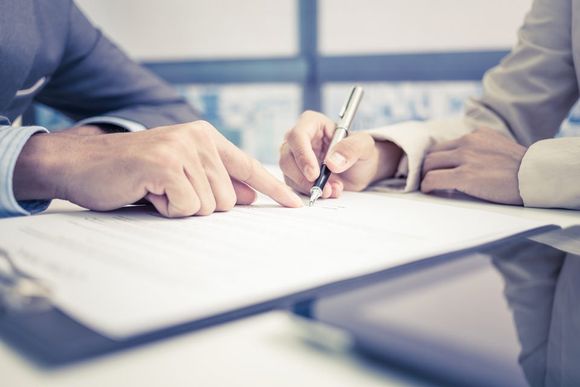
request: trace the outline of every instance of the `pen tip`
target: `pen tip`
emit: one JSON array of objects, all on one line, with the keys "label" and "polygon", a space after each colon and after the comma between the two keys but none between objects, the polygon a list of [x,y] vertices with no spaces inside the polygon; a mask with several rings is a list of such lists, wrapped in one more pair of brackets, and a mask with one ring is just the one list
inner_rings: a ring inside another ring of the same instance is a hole
[{"label": "pen tip", "polygon": [[310,192],[311,193],[309,203],[309,207],[312,207],[317,199],[322,195],[322,190],[318,187],[316,186],[312,188]]}]

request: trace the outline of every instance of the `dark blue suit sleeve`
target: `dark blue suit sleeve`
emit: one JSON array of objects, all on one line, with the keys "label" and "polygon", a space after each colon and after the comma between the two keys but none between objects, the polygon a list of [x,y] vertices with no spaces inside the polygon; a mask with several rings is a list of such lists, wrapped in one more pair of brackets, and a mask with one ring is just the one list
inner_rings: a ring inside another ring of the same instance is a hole
[{"label": "dark blue suit sleeve", "polygon": [[75,120],[104,115],[122,118],[137,122],[148,128],[191,121],[199,119],[198,115],[175,90],[153,74],[133,61],[91,24],[73,2],[70,9],[68,40],[60,65],[47,86],[37,97],[37,101],[57,109]]}]

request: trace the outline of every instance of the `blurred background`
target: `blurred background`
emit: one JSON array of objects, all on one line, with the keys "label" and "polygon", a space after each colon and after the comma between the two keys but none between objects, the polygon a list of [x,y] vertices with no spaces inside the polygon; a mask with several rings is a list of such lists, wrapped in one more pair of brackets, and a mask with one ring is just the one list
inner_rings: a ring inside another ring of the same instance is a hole
[{"label": "blurred background", "polygon": [[[335,118],[351,85],[357,83],[364,86],[366,93],[355,124],[359,130],[411,119],[418,120],[462,114],[464,99],[481,93],[480,81],[485,71],[496,64],[516,42],[516,32],[531,4],[531,0],[253,0],[98,0],[76,0],[90,19],[131,56],[171,83],[212,123],[232,141],[264,163],[277,163],[278,149],[284,135],[304,109],[319,110]],[[64,118],[43,107],[38,107],[37,118],[45,127],[56,128],[68,125]],[[575,108],[561,130],[580,134],[580,109]]]}]

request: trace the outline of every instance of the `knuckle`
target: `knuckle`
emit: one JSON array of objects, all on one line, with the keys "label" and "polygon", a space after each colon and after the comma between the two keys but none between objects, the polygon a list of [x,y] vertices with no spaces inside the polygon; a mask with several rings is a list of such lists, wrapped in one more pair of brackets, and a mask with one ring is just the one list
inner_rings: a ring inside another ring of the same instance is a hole
[{"label": "knuckle", "polygon": [[216,209],[212,209],[211,207],[204,206],[200,208],[195,215],[202,216],[207,216],[211,215],[214,211]]},{"label": "knuckle", "polygon": [[300,184],[296,182],[287,176],[284,176],[284,180],[286,184],[287,185],[294,190],[303,193],[307,194],[309,190],[308,186],[304,184]]},{"label": "knuckle", "polygon": [[431,190],[433,186],[433,176],[431,172],[427,172],[423,178],[420,185],[420,188],[422,192],[427,192]]},{"label": "knuckle", "polygon": [[501,133],[490,128],[480,127],[482,128],[477,128],[473,133],[474,136],[482,137],[486,137],[491,135],[500,134],[502,134]]},{"label": "knuckle", "polygon": [[198,199],[194,199],[196,200],[192,200],[190,205],[189,214],[188,216],[192,216],[198,213],[201,207],[201,201]]},{"label": "knuckle", "polygon": [[214,199],[207,199],[209,200],[204,200],[200,205],[198,210],[195,214],[202,216],[206,216],[212,214],[216,209],[216,203]]},{"label": "knuckle", "polygon": [[322,115],[321,114],[321,113],[311,110],[305,110],[301,115],[301,117],[306,118],[314,117]]},{"label": "knuckle", "polygon": [[363,149],[367,149],[375,145],[375,141],[371,135],[367,133],[361,133],[363,132],[355,134],[357,141],[363,146]]},{"label": "knuckle", "polygon": [[476,171],[472,168],[464,165],[455,169],[453,172],[455,180],[459,181],[463,181],[463,182],[471,180],[474,176]]},{"label": "knuckle", "polygon": [[292,145],[298,142],[301,136],[301,135],[298,129],[297,128],[293,128],[287,133],[286,138],[287,141],[289,146],[292,148]]},{"label": "knuckle", "polygon": [[226,151],[220,150],[219,145],[216,149],[218,156],[221,161],[222,164],[227,167],[228,166],[235,164],[237,164],[236,158],[234,154],[228,151]]},{"label": "knuckle", "polygon": [[433,155],[431,154],[429,154],[424,158],[423,163],[423,170],[426,171],[430,170],[433,162]]},{"label": "knuckle", "polygon": [[196,213],[197,209],[195,205],[189,205],[185,207],[178,206],[173,203],[171,203],[168,208],[168,215],[170,218],[174,218],[187,217],[194,215]]},{"label": "knuckle", "polygon": [[211,143],[205,146],[201,149],[197,149],[197,154],[192,154],[190,151],[190,158],[194,160],[198,160],[199,164],[205,169],[206,169],[206,173],[210,173],[215,174],[215,172],[218,167],[222,162],[218,152]]},{"label": "knuckle", "polygon": [[176,126],[178,127],[167,127],[160,135],[160,140],[159,142],[170,144],[176,144],[182,142],[183,138],[184,138],[183,133],[182,127],[180,126]]},{"label": "knuckle", "polygon": [[323,122],[329,121],[329,118],[321,112],[312,110],[307,110],[302,113],[301,118],[308,120],[322,121]]},{"label": "knuckle", "polygon": [[[203,143],[208,143],[213,141],[213,136],[216,130],[209,122],[202,120],[191,122],[180,127],[180,135],[185,134],[189,138],[194,140],[196,144]],[[183,138],[180,138],[182,144],[183,142]],[[182,132],[185,131],[185,133]]]},{"label": "knuckle", "polygon": [[235,206],[237,199],[233,184],[230,179],[227,185],[222,186],[216,191],[214,195],[215,201],[215,211],[223,212],[231,210]]},{"label": "knuckle", "polygon": [[472,133],[467,135],[462,138],[462,145],[469,147],[471,147],[477,140],[477,134]]},{"label": "knuckle", "polygon": [[335,151],[337,151],[343,155],[347,158],[349,158],[353,156],[356,152],[356,147],[354,143],[354,141],[340,141],[334,148]]},{"label": "knuckle", "polygon": [[308,159],[306,150],[302,149],[298,149],[294,154],[296,161],[297,162],[299,166],[304,166],[308,164]]},{"label": "knuckle", "polygon": [[217,203],[216,204],[215,211],[224,212],[233,209],[237,201],[235,193],[232,192],[232,193],[223,198]]},{"label": "knuckle", "polygon": [[255,172],[260,166],[259,162],[256,159],[252,158],[248,158],[248,161],[244,163],[244,165],[242,169],[241,177],[241,181],[245,183],[252,179],[252,178],[255,174]]},{"label": "knuckle", "polygon": [[284,133],[283,141],[281,145],[281,150],[286,146],[287,146],[289,141],[289,137],[291,134],[295,129],[295,127],[293,127],[289,129]]},{"label": "knuckle", "polygon": [[215,129],[214,128],[210,123],[206,121],[200,120],[201,121],[196,121],[192,123],[191,129],[197,136],[201,136],[206,137],[210,136]]},{"label": "knuckle", "polygon": [[470,157],[470,153],[467,149],[463,148],[460,148],[456,150],[457,157],[459,162],[463,164],[464,163],[468,161]]},{"label": "knuckle", "polygon": [[352,190],[358,192],[365,190],[367,188],[367,184],[366,184],[363,182],[355,182],[352,186]]},{"label": "knuckle", "polygon": [[425,182],[431,185],[433,185],[435,182],[436,184],[437,178],[435,172],[436,171],[428,171],[425,175],[423,179],[423,182]]},{"label": "knuckle", "polygon": [[181,159],[179,155],[176,151],[176,149],[179,145],[175,144],[172,140],[166,140],[157,143],[154,147],[149,153],[151,159],[154,164],[157,164],[171,170],[181,165]]},{"label": "knuckle", "polygon": [[294,189],[298,189],[298,188],[295,182],[286,175],[283,176],[283,177],[285,184]]},{"label": "knuckle", "polygon": [[209,132],[215,130],[215,129],[212,124],[207,121],[203,120],[199,120],[191,123],[192,128],[202,131],[207,131]]},{"label": "knuckle", "polygon": [[299,180],[296,184],[300,187],[300,191],[309,192],[312,187],[313,183],[307,180],[306,177],[300,174],[299,177],[298,181]]},{"label": "knuckle", "polygon": [[272,196],[276,197],[280,197],[284,195],[285,194],[287,189],[284,185],[280,184],[271,188],[272,192]]},{"label": "knuckle", "polygon": [[288,172],[286,171],[290,170],[292,164],[291,162],[291,158],[292,156],[288,154],[281,154],[280,158],[279,159],[279,165],[283,172]]}]

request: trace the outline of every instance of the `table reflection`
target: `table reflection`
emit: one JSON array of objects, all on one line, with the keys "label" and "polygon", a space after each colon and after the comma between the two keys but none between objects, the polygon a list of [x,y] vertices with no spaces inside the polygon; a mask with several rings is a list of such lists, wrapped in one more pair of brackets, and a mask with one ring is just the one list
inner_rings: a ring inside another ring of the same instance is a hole
[{"label": "table reflection", "polygon": [[[514,244],[496,249],[492,253],[492,262],[501,274],[505,281],[504,293],[512,313],[521,348],[518,360],[528,382],[532,386],[567,386],[580,385],[580,256],[571,252],[561,250],[563,243],[551,243],[558,248],[539,242],[522,241]],[[567,233],[572,236],[568,244],[580,241],[580,228]]]}]

